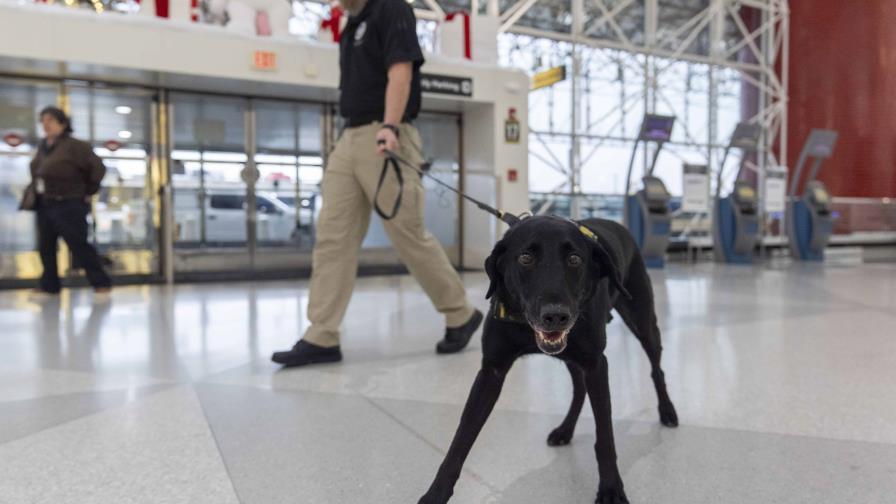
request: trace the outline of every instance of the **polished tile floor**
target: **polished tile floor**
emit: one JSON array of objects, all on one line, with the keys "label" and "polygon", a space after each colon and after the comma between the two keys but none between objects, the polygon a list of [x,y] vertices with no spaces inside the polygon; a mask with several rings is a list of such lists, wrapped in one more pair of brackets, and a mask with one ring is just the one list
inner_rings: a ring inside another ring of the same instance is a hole
[{"label": "polished tile floor", "polygon": [[[285,371],[268,362],[270,352],[290,346],[306,325],[307,282],[247,283],[119,288],[111,304],[92,304],[89,291],[67,291],[58,301],[30,302],[22,292],[0,292],[0,503],[212,503],[414,503],[427,487],[449,443],[478,365],[479,343],[460,355],[436,356],[432,349],[441,331],[441,320],[409,276],[361,279],[346,321],[342,364]],[[646,360],[636,340],[615,320],[609,328],[609,357],[620,466],[632,504],[829,503],[896,503],[896,264],[847,264],[728,267],[704,264],[652,272],[666,351],[663,362],[682,425],[674,430],[659,427]],[[542,355],[520,360],[509,375],[502,398],[472,452],[452,503],[592,503],[596,485],[593,424],[587,405],[571,446],[548,448],[544,437],[562,418],[572,390],[563,365]],[[484,308],[485,275],[465,275],[470,296]]]}]

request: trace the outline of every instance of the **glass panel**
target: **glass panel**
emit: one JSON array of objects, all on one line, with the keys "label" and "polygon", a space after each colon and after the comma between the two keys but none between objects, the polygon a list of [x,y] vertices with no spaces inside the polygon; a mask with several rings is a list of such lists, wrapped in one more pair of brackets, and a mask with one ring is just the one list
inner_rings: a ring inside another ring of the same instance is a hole
[{"label": "glass panel", "polygon": [[155,237],[153,222],[153,201],[149,171],[151,96],[143,91],[71,86],[68,91],[74,136],[93,144],[95,153],[103,159],[107,172],[96,200],[91,221],[94,242],[102,252],[117,249],[145,249],[154,247]]},{"label": "glass panel", "polygon": [[152,246],[154,239],[152,216],[152,200],[147,197],[147,159],[118,159],[106,157],[104,161],[107,168],[107,174],[102,183],[102,187],[95,206],[95,226],[94,230],[96,242],[101,245],[114,246]]},{"label": "glass panel", "polygon": [[0,82],[0,278],[34,278],[40,274],[39,264],[35,261],[22,261],[15,257],[17,253],[34,251],[36,243],[36,231],[33,213],[17,211],[25,187],[30,181],[30,163],[42,133],[39,126],[38,112],[47,105],[55,105],[57,101],[57,86],[14,81]]},{"label": "glass panel", "polygon": [[140,94],[130,94],[102,88],[81,88],[73,87],[69,92],[70,108],[75,135],[85,140],[89,139],[97,146],[103,145],[108,141],[115,141],[126,145],[133,144],[141,147],[150,144],[149,132],[150,128],[149,116],[151,112],[148,96]]},{"label": "glass panel", "polygon": [[321,128],[322,107],[318,105],[294,104],[270,101],[255,101],[258,153],[255,159],[260,176],[256,186],[258,245],[288,247],[310,250],[313,245],[313,231],[320,206],[320,182],[322,177]]},{"label": "glass panel", "polygon": [[256,113],[257,153],[272,152],[282,152],[295,153],[297,146],[297,105],[289,103],[256,101],[255,106]]},{"label": "glass panel", "polygon": [[0,82],[0,137],[5,137],[10,134],[21,136],[22,145],[15,147],[4,141],[0,143],[0,152],[28,152],[36,146],[42,134],[39,127],[38,114],[44,107],[57,104],[57,88],[53,86],[12,81]]},{"label": "glass panel", "polygon": [[172,100],[174,107],[174,121],[175,129],[174,137],[175,148],[180,149],[245,153],[245,117],[246,103],[244,99],[188,95],[175,95]]},{"label": "glass panel", "polygon": [[10,252],[21,252],[34,250],[36,243],[36,231],[33,213],[17,211],[24,187],[30,182],[29,165],[32,158],[28,155],[6,155],[0,154],[0,256]]},{"label": "glass panel", "polygon": [[174,141],[172,157],[172,180],[176,234],[175,246],[179,248],[232,247],[240,248],[247,246],[247,229],[246,186],[240,176],[248,159],[245,148],[245,114],[248,102],[242,99],[179,94],[172,97],[174,129]]}]

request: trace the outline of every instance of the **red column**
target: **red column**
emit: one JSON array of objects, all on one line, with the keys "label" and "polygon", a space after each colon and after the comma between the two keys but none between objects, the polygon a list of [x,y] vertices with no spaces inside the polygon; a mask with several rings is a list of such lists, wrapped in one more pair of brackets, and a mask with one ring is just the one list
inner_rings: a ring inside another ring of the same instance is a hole
[{"label": "red column", "polygon": [[834,156],[823,164],[820,178],[834,196],[871,197],[896,197],[896,0],[790,0],[790,71],[788,116],[788,166],[793,167],[811,128],[827,128],[839,130],[840,135]]}]

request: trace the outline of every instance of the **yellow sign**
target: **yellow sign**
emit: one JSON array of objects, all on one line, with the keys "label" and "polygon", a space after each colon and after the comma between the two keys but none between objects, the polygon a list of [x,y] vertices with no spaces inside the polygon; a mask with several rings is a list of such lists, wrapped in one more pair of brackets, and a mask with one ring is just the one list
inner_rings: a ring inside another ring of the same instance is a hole
[{"label": "yellow sign", "polygon": [[253,68],[257,70],[269,71],[273,71],[277,69],[277,57],[276,53],[268,51],[255,51],[253,55]]},{"label": "yellow sign", "polygon": [[534,90],[550,86],[566,79],[566,66],[559,66],[535,74],[532,79],[531,89]]}]

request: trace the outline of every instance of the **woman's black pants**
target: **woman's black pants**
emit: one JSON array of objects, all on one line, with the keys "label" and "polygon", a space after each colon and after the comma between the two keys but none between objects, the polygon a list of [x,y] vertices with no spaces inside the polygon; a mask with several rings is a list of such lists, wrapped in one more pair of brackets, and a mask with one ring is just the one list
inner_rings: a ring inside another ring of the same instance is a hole
[{"label": "woman's black pants", "polygon": [[37,207],[38,246],[43,268],[43,273],[40,279],[40,288],[45,291],[55,293],[61,289],[57,263],[57,252],[58,240],[60,236],[66,243],[77,263],[82,266],[91,285],[95,288],[109,287],[112,283],[104,270],[96,250],[88,241],[88,227],[86,218],[90,208],[82,199],[76,199],[52,200],[42,199]]}]

